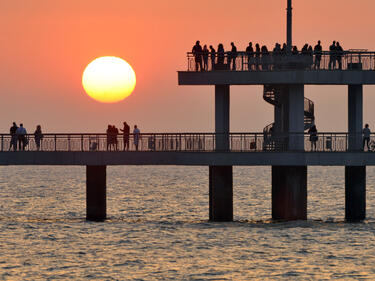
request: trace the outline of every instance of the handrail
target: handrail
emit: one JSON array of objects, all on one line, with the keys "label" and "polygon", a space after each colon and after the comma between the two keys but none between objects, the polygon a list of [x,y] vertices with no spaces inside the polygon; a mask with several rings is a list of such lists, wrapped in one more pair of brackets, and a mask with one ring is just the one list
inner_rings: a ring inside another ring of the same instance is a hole
[{"label": "handrail", "polygon": [[[14,148],[11,144],[16,144],[17,150],[24,147],[25,151],[93,151],[117,151],[122,150],[137,151],[153,151],[212,152],[216,151],[217,138],[221,144],[226,139],[229,146],[225,151],[238,152],[260,152],[289,151],[288,145],[289,140],[296,141],[303,144],[305,151],[310,151],[312,147],[313,151],[326,152],[344,152],[349,151],[349,143],[351,143],[351,149],[355,143],[356,150],[361,150],[363,138],[362,133],[332,132],[319,132],[314,139],[316,146],[313,147],[312,139],[308,133],[278,133],[268,130],[267,132],[233,133],[226,134],[212,133],[154,133],[130,134],[108,135],[104,133],[88,133],[81,134],[77,133],[65,134],[64,133],[44,134],[42,139],[38,140],[32,133],[25,136],[26,142],[24,143],[22,139],[12,138],[11,134],[0,134],[0,148],[2,152],[9,151],[10,154]],[[375,133],[371,134],[370,150],[375,152]]]},{"label": "handrail", "polygon": [[343,51],[337,51],[305,52],[299,51],[293,54],[288,54],[279,51],[275,52],[265,52],[267,53],[257,52],[249,53],[245,51],[239,51],[235,53],[229,52],[220,52],[197,53],[187,52],[188,64],[188,71],[220,71],[224,70],[239,71],[272,71],[295,70],[375,70],[375,52],[365,51],[360,51],[347,50]]}]

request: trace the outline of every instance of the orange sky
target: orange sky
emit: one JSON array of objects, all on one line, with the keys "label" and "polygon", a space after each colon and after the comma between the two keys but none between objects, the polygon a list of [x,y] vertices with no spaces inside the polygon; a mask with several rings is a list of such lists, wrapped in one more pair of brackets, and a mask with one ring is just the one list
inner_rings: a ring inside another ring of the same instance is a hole
[{"label": "orange sky", "polygon": [[[250,40],[273,46],[276,41],[283,42],[285,37],[285,16],[286,0],[206,1],[183,1],[71,0],[14,0],[0,2],[0,36],[2,40],[0,47],[0,130],[7,133],[12,121],[23,122],[30,133],[41,123],[44,132],[102,132],[109,123],[120,126],[125,119],[130,125],[138,124],[142,132],[203,131],[213,131],[214,87],[177,86],[177,70],[184,70],[187,64],[186,54],[198,38],[203,43],[216,45],[221,41],[228,48],[231,41],[235,42],[239,50],[243,50]],[[314,44],[319,38],[325,47],[334,39],[338,40],[345,49],[356,48],[375,50],[374,21],[375,0],[313,0],[293,0],[294,14],[293,43],[301,47],[305,41]],[[89,98],[82,90],[81,75],[86,65],[94,58],[106,55],[120,56],[132,65],[137,75],[136,91],[127,99],[117,104],[101,104]],[[272,107],[262,100],[262,88],[253,86],[231,87],[231,131],[261,131],[264,126],[272,122]],[[315,101],[318,127],[321,131],[347,131],[346,86],[305,87],[305,96]],[[375,87],[365,87],[365,112],[364,121],[375,125]]]}]

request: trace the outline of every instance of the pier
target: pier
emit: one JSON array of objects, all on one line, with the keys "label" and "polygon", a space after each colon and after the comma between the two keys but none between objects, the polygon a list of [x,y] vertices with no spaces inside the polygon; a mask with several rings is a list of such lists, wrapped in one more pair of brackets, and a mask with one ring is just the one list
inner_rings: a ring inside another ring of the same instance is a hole
[{"label": "pier", "polygon": [[[292,42],[291,31],[291,0],[288,4],[287,46],[289,51],[285,54],[271,52],[254,57],[245,52],[238,52],[233,66],[233,56],[230,52],[213,54],[214,62],[209,58],[207,71],[196,70],[196,54],[187,53],[187,69],[178,72],[178,84],[188,86],[200,85],[213,86],[207,93],[215,95],[215,132],[201,133],[152,133],[140,135],[138,150],[134,144],[134,136],[130,134],[130,150],[124,150],[123,135],[117,135],[118,150],[108,150],[106,134],[91,133],[79,134],[45,134],[38,151],[31,135],[27,136],[29,143],[25,151],[9,151],[11,138],[9,134],[0,134],[0,165],[86,165],[87,199],[86,203],[88,220],[104,220],[106,216],[106,165],[186,165],[206,166],[210,172],[207,181],[209,193],[209,220],[214,221],[233,221],[233,166],[272,166],[272,179],[270,186],[272,193],[272,218],[276,220],[307,220],[308,166],[345,166],[345,218],[349,221],[360,221],[366,219],[366,166],[375,165],[375,153],[371,151],[363,151],[362,143],[363,113],[363,85],[375,85],[375,53],[364,50],[346,50],[338,57],[330,51],[323,51],[318,54],[291,53]],[[304,85],[347,85],[347,90],[343,94],[348,101],[348,132],[318,132],[316,149],[311,149],[310,135],[306,131],[314,125],[315,119],[314,102],[304,97]],[[265,125],[263,132],[235,133],[230,130],[230,85],[263,85],[263,100],[274,106],[274,123]],[[313,66],[318,55],[320,59],[319,67]],[[332,56],[336,59],[332,66]],[[222,62],[217,61],[221,55]],[[370,137],[375,140],[375,134]]]}]

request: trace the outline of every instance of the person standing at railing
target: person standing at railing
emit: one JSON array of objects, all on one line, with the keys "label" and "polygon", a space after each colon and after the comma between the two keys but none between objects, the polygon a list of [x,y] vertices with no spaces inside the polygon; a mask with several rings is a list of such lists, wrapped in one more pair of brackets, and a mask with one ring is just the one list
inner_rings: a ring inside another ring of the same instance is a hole
[{"label": "person standing at railing", "polygon": [[320,69],[321,59],[322,54],[322,50],[321,41],[319,40],[317,44],[314,48],[315,61],[314,62],[314,69]]},{"label": "person standing at railing", "polygon": [[344,51],[339,42],[337,42],[336,45],[336,59],[338,63],[340,71],[341,69],[342,71],[342,58],[344,54]]},{"label": "person standing at railing", "polygon": [[367,150],[370,151],[370,144],[369,146],[371,132],[369,128],[369,125],[367,124],[365,124],[365,128],[364,126],[362,133],[363,133],[363,151],[365,147],[365,143],[367,146]]},{"label": "person standing at railing", "polygon": [[16,132],[18,128],[18,127],[15,122],[13,122],[13,125],[10,129],[11,140],[10,143],[9,151],[13,148],[14,151],[18,150],[17,149],[17,137]]},{"label": "person standing at railing", "polygon": [[203,50],[203,55],[202,53],[203,61],[203,68],[206,72],[208,69],[208,60],[209,52],[207,48],[207,45],[204,45]]},{"label": "person standing at railing", "polygon": [[310,135],[309,139],[311,143],[311,151],[315,150],[316,152],[317,146],[316,144],[318,140],[317,129],[315,125],[314,125],[308,130],[308,134]]},{"label": "person standing at railing", "polygon": [[200,71],[202,71],[203,70],[202,65],[202,52],[203,52],[202,48],[200,44],[200,41],[196,41],[196,44],[193,46],[192,51],[193,54],[195,58],[195,70],[198,71],[200,67]]},{"label": "person standing at railing", "polygon": [[256,47],[255,52],[255,70],[259,70],[260,60],[260,56],[261,52],[260,45],[257,43],[255,47]]},{"label": "person standing at railing", "polygon": [[233,65],[232,70],[235,71],[236,69],[236,59],[238,55],[236,46],[235,46],[233,42],[231,42],[232,50],[231,48],[231,53],[229,55],[230,58],[229,63],[229,69],[231,64],[230,62],[231,60]]},{"label": "person standing at railing", "polygon": [[333,41],[332,45],[330,45],[329,50],[329,54],[330,58],[329,63],[329,70],[337,68],[336,67],[336,41]]},{"label": "person standing at railing", "polygon": [[313,50],[311,45],[310,44],[307,51],[308,57],[308,69],[311,69],[313,66]]},{"label": "person standing at railing", "polygon": [[37,150],[38,151],[39,151],[41,146],[41,142],[43,138],[42,129],[41,131],[41,126],[39,125],[38,124],[34,133],[34,139],[36,144]]},{"label": "person standing at railing", "polygon": [[254,63],[254,50],[252,44],[252,42],[249,42],[249,44],[247,48],[246,49],[246,54],[248,62],[248,69],[249,71],[252,70],[252,66]]},{"label": "person standing at railing", "polygon": [[268,70],[269,68],[269,60],[270,62],[269,56],[269,52],[266,46],[264,44],[261,48],[262,60],[262,70]]},{"label": "person standing at railing", "polygon": [[25,128],[24,128],[22,123],[21,123],[19,128],[16,131],[17,138],[18,140],[18,144],[19,150],[25,150],[25,148],[27,145],[27,132]]},{"label": "person standing at railing", "polygon": [[218,68],[223,67],[224,63],[225,53],[224,49],[223,44],[220,43],[218,46],[218,56],[217,63],[220,67]]},{"label": "person standing at railing", "polygon": [[212,45],[210,45],[209,48],[210,48],[210,52],[211,66],[211,70],[214,70],[215,68],[215,60],[216,52]]},{"label": "person standing at railing", "polygon": [[138,125],[134,125],[133,135],[134,141],[134,143],[136,151],[138,151],[140,136],[140,131],[138,127],[136,126]]},{"label": "person standing at railing", "polygon": [[129,142],[130,126],[126,123],[128,122],[123,122],[123,129],[119,129],[123,132],[123,144],[124,142],[123,150],[126,151],[124,150],[129,150]]}]

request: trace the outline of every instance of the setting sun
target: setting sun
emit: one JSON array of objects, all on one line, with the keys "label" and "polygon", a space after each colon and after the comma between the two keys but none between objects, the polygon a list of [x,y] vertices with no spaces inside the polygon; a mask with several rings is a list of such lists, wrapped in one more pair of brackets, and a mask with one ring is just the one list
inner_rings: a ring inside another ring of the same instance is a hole
[{"label": "setting sun", "polygon": [[108,56],[100,57],[94,60],[89,64],[87,66],[83,73],[82,80],[82,84],[85,91],[90,97],[100,102],[109,103],[113,103],[121,101],[130,95],[134,89],[136,84],[136,78],[135,73],[131,66],[124,60],[118,57]]}]

